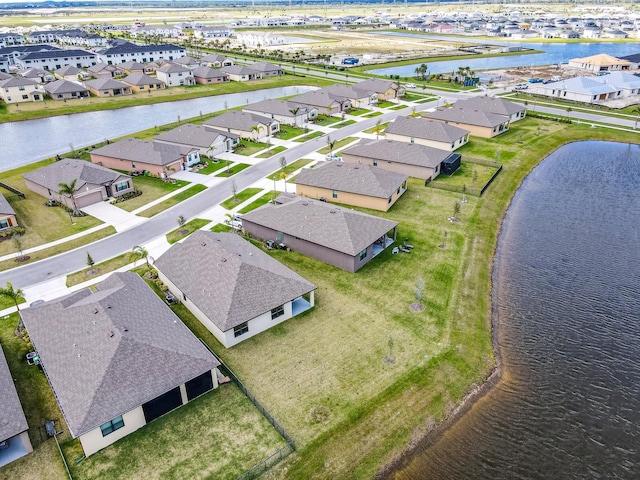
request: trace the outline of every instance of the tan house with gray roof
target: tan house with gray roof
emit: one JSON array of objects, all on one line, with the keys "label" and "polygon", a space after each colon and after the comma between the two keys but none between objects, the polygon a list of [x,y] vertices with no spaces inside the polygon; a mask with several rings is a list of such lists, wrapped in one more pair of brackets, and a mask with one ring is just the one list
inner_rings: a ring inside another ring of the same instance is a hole
[{"label": "tan house with gray roof", "polygon": [[229,66],[222,66],[220,69],[229,76],[230,80],[235,81],[243,81],[258,80],[262,78],[262,73],[259,71],[247,66],[235,65]]},{"label": "tan house with gray roof", "polygon": [[127,95],[131,95],[132,91],[131,86],[125,83],[109,77],[98,78],[100,79],[91,80],[84,83],[91,93],[99,97],[107,97]]},{"label": "tan house with gray roof", "polygon": [[257,140],[264,137],[268,137],[278,132],[280,123],[277,119],[274,119],[264,116],[246,112],[241,112],[232,110],[212,118],[203,123],[204,126],[231,133],[237,134],[246,139]]},{"label": "tan house with gray roof", "polygon": [[196,83],[201,84],[206,84],[223,83],[229,81],[229,75],[225,73],[220,70],[216,69],[206,66],[199,66],[193,70],[193,75]]},{"label": "tan house with gray roof", "polygon": [[0,79],[0,97],[6,104],[37,101],[44,101],[44,91],[40,86],[39,81],[27,78],[9,76],[8,78]]},{"label": "tan house with gray roof", "polygon": [[433,120],[422,118],[406,116],[400,116],[393,122],[389,123],[385,129],[384,134],[386,140],[395,140],[405,142],[414,143],[444,150],[453,151],[467,143],[469,139],[469,131],[455,126]]},{"label": "tan house with gray roof", "polygon": [[141,277],[131,272],[114,273],[96,286],[95,292],[88,288],[32,308],[21,310],[20,314],[73,438],[79,438],[85,456],[89,456],[144,426],[148,423],[217,387],[217,368],[220,364],[216,358],[148,286]]},{"label": "tan house with gray roof", "polygon": [[221,153],[232,151],[235,146],[239,144],[240,135],[198,125],[190,124],[184,124],[167,132],[165,132],[154,137],[155,142],[175,145],[183,147],[190,147],[197,148],[202,155],[212,158]]},{"label": "tan house with gray roof", "polygon": [[111,143],[90,152],[91,161],[96,164],[123,171],[128,171],[133,173],[147,171],[156,176],[164,178],[175,172],[183,170],[200,162],[200,156],[199,149],[194,147],[174,145],[158,142],[128,138],[117,142]]},{"label": "tan house with gray roof", "polygon": [[503,115],[509,117],[510,124],[519,120],[525,117],[526,113],[526,107],[517,103],[509,101],[499,97],[485,95],[483,96],[477,96],[462,100],[458,100],[455,105],[460,108],[471,109],[476,109],[495,114]]},{"label": "tan house with gray roof", "polygon": [[408,176],[383,169],[365,165],[340,162],[320,162],[313,168],[302,169],[295,179],[296,189],[296,194],[302,196],[329,202],[387,211],[401,196],[406,191]]},{"label": "tan house with gray roof", "polygon": [[137,93],[157,90],[164,89],[166,85],[162,81],[141,72],[135,72],[125,77],[122,81],[127,84],[131,86],[132,91]]},{"label": "tan house with gray roof", "polygon": [[294,126],[301,126],[317,117],[318,111],[315,107],[303,106],[284,100],[266,99],[265,100],[251,104],[243,108],[242,111],[259,115],[277,120],[282,124]]},{"label": "tan house with gray roof", "polygon": [[291,318],[313,307],[315,286],[240,236],[230,233],[220,233],[198,230],[181,242],[175,244],[154,263],[160,278],[170,290],[226,348],[230,347]]},{"label": "tan house with gray roof", "polygon": [[33,450],[28,433],[28,426],[24,412],[14,384],[13,376],[9,368],[5,356],[0,346],[0,405],[2,405],[2,410],[0,413],[0,468],[32,452]]},{"label": "tan house with gray roof", "polygon": [[90,96],[88,88],[80,84],[63,79],[60,79],[44,85],[44,89],[49,97],[50,97],[54,100],[59,100],[76,99],[87,98]]},{"label": "tan house with gray roof", "polygon": [[[109,169],[83,160],[73,159],[63,159],[47,166],[25,174],[23,178],[27,187],[32,191],[48,199],[54,200],[64,204],[69,208],[80,208],[106,200],[111,197],[121,196],[134,190],[133,182],[130,176]],[[60,184],[70,185],[75,179],[76,190],[72,199],[60,193]]]},{"label": "tan house with gray roof", "polygon": [[0,193],[0,230],[3,230],[14,227],[18,225],[15,214],[15,210],[11,206],[4,196]]},{"label": "tan house with gray roof", "polygon": [[267,204],[242,216],[242,226],[250,235],[268,241],[273,241],[282,246],[353,273],[360,269],[395,241],[397,222],[392,221],[353,210],[290,194],[281,194],[275,204]]},{"label": "tan house with gray roof", "polygon": [[370,140],[364,139],[355,145],[341,151],[343,162],[361,164],[376,167],[414,177],[429,180],[436,178],[445,167],[449,170],[448,164],[460,164],[460,155],[452,152],[418,144],[389,140]]},{"label": "tan house with gray roof", "polygon": [[466,106],[463,101],[459,101],[449,108],[438,109],[430,113],[424,115],[425,118],[442,122],[462,128],[469,131],[471,135],[486,138],[492,138],[508,130],[512,119],[507,115],[495,113],[470,105]]},{"label": "tan house with gray roof", "polygon": [[377,79],[371,78],[358,83],[357,86],[362,89],[363,89],[378,93],[378,100],[386,100],[397,99],[405,95],[405,88],[396,82],[391,80]]}]

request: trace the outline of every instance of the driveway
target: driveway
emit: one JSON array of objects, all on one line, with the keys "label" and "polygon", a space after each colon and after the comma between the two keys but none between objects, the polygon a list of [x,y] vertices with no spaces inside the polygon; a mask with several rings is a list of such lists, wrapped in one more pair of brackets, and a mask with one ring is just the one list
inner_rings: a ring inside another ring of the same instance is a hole
[{"label": "driveway", "polygon": [[117,232],[121,232],[137,225],[149,219],[140,217],[139,217],[107,202],[101,202],[84,207],[80,210],[106,223],[115,227]]}]

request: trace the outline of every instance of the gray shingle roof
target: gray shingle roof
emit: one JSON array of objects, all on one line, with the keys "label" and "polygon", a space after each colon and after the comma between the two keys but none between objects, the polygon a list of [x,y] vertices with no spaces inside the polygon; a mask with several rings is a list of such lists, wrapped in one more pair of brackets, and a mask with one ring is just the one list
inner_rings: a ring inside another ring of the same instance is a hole
[{"label": "gray shingle roof", "polygon": [[109,77],[105,78],[101,78],[85,82],[85,85],[88,87],[94,88],[98,90],[113,89],[126,89],[130,88],[130,85],[119,81]]},{"label": "gray shingle roof", "polygon": [[156,78],[152,77],[141,72],[132,73],[123,79],[122,81],[130,85],[136,86],[147,85],[160,85],[164,83]]},{"label": "gray shingle roof", "polygon": [[200,125],[189,124],[185,124],[156,136],[155,139],[173,143],[177,143],[200,148],[207,148],[214,143],[219,136],[230,138],[239,138],[239,135],[225,132],[211,128],[206,128]]},{"label": "gray shingle roof", "polygon": [[19,77],[11,77],[4,80],[0,80],[0,88],[18,86],[37,85],[40,83],[37,81],[29,78]]},{"label": "gray shingle roof", "polygon": [[157,69],[157,72],[166,73],[171,73],[188,72],[192,71],[189,68],[183,65],[172,63],[168,63]]},{"label": "gray shingle roof", "polygon": [[91,152],[93,154],[132,161],[162,166],[170,164],[182,158],[195,149],[187,146],[182,147],[155,142],[130,138],[106,145]]},{"label": "gray shingle roof", "polygon": [[59,94],[75,92],[88,92],[88,89],[82,85],[64,79],[60,79],[53,82],[49,83],[44,86],[45,91],[50,94]]},{"label": "gray shingle roof", "polygon": [[204,122],[203,125],[218,128],[229,128],[244,131],[250,131],[253,126],[260,124],[269,125],[275,121],[273,119],[263,116],[251,113],[235,111],[229,111],[212,118]]},{"label": "gray shingle roof", "polygon": [[243,215],[243,222],[248,221],[304,240],[313,243],[353,256],[357,255],[376,240],[395,227],[398,223],[378,217],[301,197],[296,198],[280,205],[268,204]]},{"label": "gray shingle roof", "polygon": [[175,244],[154,263],[155,267],[166,276],[217,326],[223,331],[229,330],[260,315],[316,289],[314,285],[238,235],[227,233],[217,233],[199,230],[180,243]]},{"label": "gray shingle roof", "polygon": [[428,120],[424,118],[406,117],[397,117],[395,121],[387,125],[384,132],[400,135],[446,143],[454,142],[467,135],[469,131],[455,126],[436,121]]},{"label": "gray shingle roof", "polygon": [[0,442],[27,430],[28,428],[27,422],[14,384],[12,375],[10,371],[1,347],[0,348],[0,404],[2,408],[0,415]]},{"label": "gray shingle roof", "polygon": [[227,57],[217,54],[208,54],[200,58],[200,62],[214,63],[218,62],[222,63],[229,60]]},{"label": "gray shingle roof", "polygon": [[128,178],[128,176],[101,166],[83,160],[73,159],[64,159],[31,172],[27,173],[22,177],[55,192],[58,192],[60,183],[68,184],[76,178],[76,189],[79,189],[87,183],[101,185],[110,185],[119,178],[124,176]]},{"label": "gray shingle roof", "polygon": [[249,75],[256,74],[260,73],[260,72],[252,68],[245,66],[235,65],[230,66],[225,66],[221,67],[222,71],[228,74],[239,75]]},{"label": "gray shingle roof", "polygon": [[145,65],[139,62],[133,61],[127,61],[129,62],[124,62],[118,65],[119,68],[131,71],[137,70],[140,71],[144,70],[145,66]]},{"label": "gray shingle roof", "polygon": [[357,144],[342,151],[342,155],[351,155],[403,164],[434,168],[451,155],[450,151],[412,143],[390,140],[369,140],[363,139]]},{"label": "gray shingle roof", "polygon": [[38,353],[72,435],[76,437],[151,400],[185,382],[219,365],[218,361],[138,275],[130,272],[115,273],[96,286],[96,292],[86,289],[30,309],[21,310],[21,315],[31,339]]},{"label": "gray shingle roof", "polygon": [[287,101],[272,99],[266,99],[252,104],[251,104],[243,108],[243,111],[248,111],[261,112],[265,114],[271,115],[271,114],[291,117],[295,116],[289,110],[297,108],[299,109],[297,115],[305,113],[308,109]]},{"label": "gray shingle roof", "polygon": [[193,72],[194,77],[205,78],[219,78],[228,77],[228,74],[227,74],[221,70],[212,68],[207,66],[201,66],[194,69]]},{"label": "gray shingle roof", "polygon": [[377,93],[372,90],[365,87],[360,87],[360,84],[346,85],[335,84],[324,88],[323,90],[332,95],[349,99],[361,99],[370,97],[373,93]]},{"label": "gray shingle roof", "polygon": [[283,71],[282,67],[266,62],[258,62],[251,64],[249,67],[260,72],[264,72]]},{"label": "gray shingle roof", "polygon": [[[0,195],[0,214],[4,214],[15,215],[15,211],[14,210],[6,199],[1,193]],[[1,406],[1,401],[0,404]]]},{"label": "gray shingle roof", "polygon": [[136,44],[129,42],[123,42],[123,43],[97,52],[102,55],[130,53],[157,53],[164,54],[172,52],[180,52],[184,53],[185,49],[172,44],[164,44],[142,45]]},{"label": "gray shingle roof", "polygon": [[65,76],[70,75],[76,75],[83,71],[81,69],[71,65],[66,65],[56,70],[55,71],[56,74]]},{"label": "gray shingle roof", "polygon": [[510,116],[511,115],[525,110],[526,107],[513,102],[508,101],[498,97],[484,95],[462,100],[458,100],[455,105],[462,108],[476,109],[497,114]]},{"label": "gray shingle roof", "polygon": [[74,57],[86,57],[95,58],[97,54],[83,50],[78,49],[74,50],[58,50],[36,51],[27,54],[20,57],[21,62],[22,61],[38,59],[50,59]]},{"label": "gray shingle roof", "polygon": [[329,107],[329,106],[349,99],[343,97],[334,95],[324,90],[317,90],[304,93],[291,98],[290,102],[297,104],[325,108]]},{"label": "gray shingle roof", "polygon": [[358,87],[364,89],[379,93],[384,93],[389,90],[397,90],[399,87],[397,83],[391,80],[377,79],[371,78],[358,83]]},{"label": "gray shingle roof", "polygon": [[365,165],[352,164],[340,162],[322,162],[312,169],[308,168],[302,169],[296,178],[295,183],[298,184],[380,198],[388,198],[408,179],[407,175]]},{"label": "gray shingle roof", "polygon": [[510,120],[507,116],[493,113],[473,108],[468,108],[461,106],[456,103],[453,107],[435,111],[424,115],[426,118],[447,121],[469,125],[479,126],[492,128],[502,124]]}]

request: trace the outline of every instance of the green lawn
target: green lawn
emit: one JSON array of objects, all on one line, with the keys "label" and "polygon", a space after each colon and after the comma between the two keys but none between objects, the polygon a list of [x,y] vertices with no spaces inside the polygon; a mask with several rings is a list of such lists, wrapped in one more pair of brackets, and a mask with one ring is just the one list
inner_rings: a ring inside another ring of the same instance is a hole
[{"label": "green lawn", "polygon": [[133,178],[134,187],[142,191],[143,195],[115,204],[115,205],[124,210],[131,212],[153,201],[190,184],[187,181],[177,180],[173,183],[164,181],[159,178],[150,176],[137,176]]},{"label": "green lawn", "polygon": [[341,128],[350,125],[354,124],[357,122],[354,120],[350,119],[348,120],[342,121],[339,123],[330,125],[330,128]]},{"label": "green lawn", "polygon": [[217,224],[212,227],[211,227],[210,231],[215,232],[230,232],[232,229],[233,228],[228,225],[222,224]]},{"label": "green lawn", "polygon": [[[113,271],[126,265],[133,262],[135,258],[127,253],[112,258],[104,262],[99,263],[78,272],[68,275],[66,283],[68,287],[79,284],[96,277]],[[90,253],[90,247],[86,250]]]},{"label": "green lawn", "polygon": [[377,106],[380,108],[389,108],[395,106],[396,104],[392,102],[384,100],[380,100],[379,102],[378,100]]},{"label": "green lawn", "polygon": [[353,109],[349,109],[346,113],[349,115],[357,116],[361,116],[371,112],[371,110],[362,108],[355,108]]},{"label": "green lawn", "polygon": [[220,204],[223,207],[228,210],[232,210],[236,206],[242,203],[252,197],[256,195],[263,190],[259,188],[247,188],[237,193],[234,199],[233,196],[227,199]]},{"label": "green lawn", "polygon": [[207,189],[207,187],[200,184],[196,184],[183,191],[178,193],[167,199],[157,204],[138,213],[141,216],[149,218],[168,209],[189,198]]},{"label": "green lawn", "polygon": [[[0,310],[3,310],[9,308],[15,308],[15,304],[13,300],[9,298],[5,297],[0,297]],[[24,297],[19,297],[18,300],[18,304],[24,303],[25,301]],[[3,284],[0,288],[4,288],[7,286]]]},{"label": "green lawn", "polygon": [[264,142],[250,141],[242,139],[238,145],[234,147],[234,153],[245,156],[250,156],[260,151],[267,149],[271,145]]},{"label": "green lawn", "polygon": [[274,192],[268,192],[241,209],[240,209],[238,213],[243,214],[247,213],[262,206],[272,201],[274,196]]},{"label": "green lawn", "polygon": [[283,146],[276,146],[271,148],[265,152],[256,156],[256,158],[269,158],[273,156],[286,150],[287,150],[287,148]]},{"label": "green lawn", "polygon": [[250,164],[241,163],[233,165],[231,168],[226,168],[221,172],[216,175],[216,177],[230,177],[251,166]]},{"label": "green lawn", "polygon": [[379,116],[383,115],[382,114],[382,112],[376,111],[363,116],[363,118],[371,118]]},{"label": "green lawn", "polygon": [[[356,137],[347,137],[336,142],[333,148],[334,152],[341,147],[342,147],[348,144],[357,140],[359,139]],[[326,154],[330,153],[331,149],[327,146],[317,151],[319,152],[317,153]]]},{"label": "green lawn", "polygon": [[195,231],[212,222],[207,219],[202,219],[196,218],[184,224],[184,225],[173,230],[166,235],[167,240],[169,244],[173,244],[189,235]]},{"label": "green lawn", "polygon": [[304,128],[285,125],[280,125],[280,132],[276,135],[278,139],[286,140],[303,135],[305,131]]},{"label": "green lawn", "polygon": [[305,142],[308,140],[319,137],[323,136],[325,133],[320,131],[313,131],[315,132],[311,132],[304,136],[293,141],[298,142]]},{"label": "green lawn", "polygon": [[340,121],[342,121],[340,117],[329,116],[323,115],[318,115],[314,120],[314,124],[318,126],[328,126]]},{"label": "green lawn", "polygon": [[466,192],[471,195],[478,195],[480,191],[496,172],[498,168],[493,166],[489,166],[472,163],[468,161],[462,161],[459,169],[450,176],[440,175],[428,185],[433,188],[447,188],[462,192],[463,186],[466,186]]},{"label": "green lawn", "polygon": [[404,109],[408,107],[408,105],[398,105],[389,109],[392,110],[399,110]]},{"label": "green lawn", "polygon": [[[379,127],[380,128],[379,133],[380,136],[383,136],[384,134],[383,132],[386,127],[389,123],[390,122],[384,122],[386,123],[381,123]],[[376,133],[377,126],[375,126],[368,129],[364,130],[365,133],[374,134]]]},{"label": "green lawn", "polygon": [[[294,161],[292,164],[287,164],[284,168],[284,172],[287,176],[296,171],[313,162],[315,160],[309,159],[303,159],[305,158]],[[267,177],[268,179],[273,180],[279,180],[283,169],[280,169],[275,172]]]}]

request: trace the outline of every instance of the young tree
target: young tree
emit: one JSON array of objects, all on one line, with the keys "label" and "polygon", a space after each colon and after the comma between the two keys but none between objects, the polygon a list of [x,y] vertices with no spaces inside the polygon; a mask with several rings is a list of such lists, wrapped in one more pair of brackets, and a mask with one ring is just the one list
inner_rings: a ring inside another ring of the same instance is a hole
[{"label": "young tree", "polygon": [[144,259],[146,263],[147,267],[149,273],[151,273],[151,267],[149,259],[150,259],[149,254],[147,249],[139,245],[137,245],[132,248],[132,250],[129,254],[135,257],[134,264],[135,266],[135,261],[139,259]]},{"label": "young tree", "polygon": [[24,292],[20,289],[15,290],[11,282],[7,281],[5,288],[0,288],[0,297],[7,298],[13,301],[16,307],[17,311],[19,311],[19,301],[23,298]]},{"label": "young tree", "polygon": [[15,234],[10,238],[12,238],[17,251],[18,251],[19,256],[17,258],[18,261],[24,258],[23,247],[22,241],[20,235],[16,234]]},{"label": "young tree", "polygon": [[420,278],[416,281],[414,295],[415,293],[415,298],[418,303],[422,303],[425,288],[425,284],[423,279]]},{"label": "young tree", "polygon": [[73,179],[72,181],[67,184],[63,183],[58,184],[59,193],[71,199],[74,207],[73,212],[74,216],[78,213],[78,209],[74,195],[77,190],[76,185],[77,179]]},{"label": "young tree", "polygon": [[457,215],[459,214],[460,210],[460,202],[455,200],[453,212],[453,218],[452,216],[453,221],[457,221],[458,220]]},{"label": "young tree", "polygon": [[335,145],[336,141],[335,140],[331,140],[330,136],[327,136],[326,142],[328,147],[330,148],[330,154],[332,157],[333,153],[333,149]]},{"label": "young tree", "polygon": [[87,256],[86,261],[87,264],[90,268],[94,266],[95,262],[91,256],[89,252],[87,252]]},{"label": "young tree", "polygon": [[462,189],[462,197],[461,202],[463,203],[467,203],[466,192],[467,192],[466,185],[467,184],[463,184]]},{"label": "young tree", "polygon": [[476,169],[474,168],[473,167],[472,176],[472,184],[475,184],[478,179],[478,174]]},{"label": "young tree", "polygon": [[183,227],[186,223],[186,219],[183,215],[179,215],[178,219],[177,217],[177,222],[179,226],[179,227]]},{"label": "young tree", "polygon": [[442,243],[438,246],[441,248],[446,248],[446,241],[448,234],[449,233],[445,230],[443,233]]},{"label": "young tree", "polygon": [[287,174],[285,170],[287,163],[285,156],[281,156],[279,160],[280,161],[281,169],[279,176],[284,182],[285,194],[287,191],[286,182]]},{"label": "young tree", "polygon": [[234,203],[238,201],[237,196],[237,185],[234,179],[232,182],[231,189]]}]

